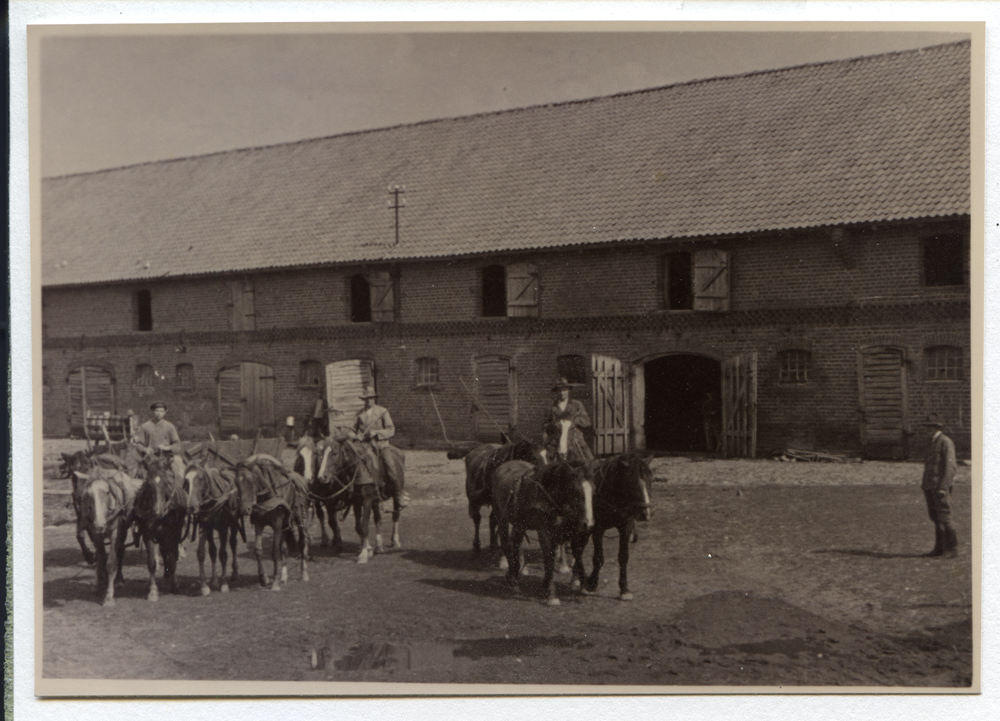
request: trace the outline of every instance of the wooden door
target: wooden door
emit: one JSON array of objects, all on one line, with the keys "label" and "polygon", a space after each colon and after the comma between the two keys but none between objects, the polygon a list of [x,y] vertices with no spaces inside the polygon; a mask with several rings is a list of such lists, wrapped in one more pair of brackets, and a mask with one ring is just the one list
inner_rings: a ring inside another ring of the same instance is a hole
[{"label": "wooden door", "polygon": [[276,434],[276,423],[273,398],[274,390],[274,378],[273,369],[269,366],[254,362],[243,362],[238,365],[220,369],[218,376],[218,400],[220,433],[227,435],[234,433],[244,435],[255,435],[260,431],[269,436]]},{"label": "wooden door", "polygon": [[85,435],[85,419],[88,415],[115,414],[114,380],[111,371],[102,368],[90,366],[82,366],[70,372],[67,379],[69,399],[69,421],[71,433]]},{"label": "wooden door", "polygon": [[872,346],[860,349],[858,356],[859,388],[861,416],[860,422],[861,442],[863,455],[868,458],[891,459],[902,459],[907,457],[906,430],[908,426],[905,368],[903,349],[886,346]]},{"label": "wooden door", "polygon": [[474,359],[475,398],[476,402],[473,413],[474,436],[479,440],[489,442],[498,442],[500,434],[507,432],[516,422],[513,400],[513,383],[509,358],[501,356],[485,356]]},{"label": "wooden door", "polygon": [[595,444],[594,453],[599,456],[623,453],[629,449],[628,424],[630,400],[626,375],[622,361],[616,358],[598,355],[592,355],[592,392],[594,416],[592,420],[595,433]]},{"label": "wooden door", "polygon": [[374,363],[368,360],[350,359],[327,364],[326,369],[326,380],[329,426],[331,433],[337,428],[352,428],[357,414],[365,406],[359,395],[366,389],[377,389],[375,384]]},{"label": "wooden door", "polygon": [[754,458],[756,453],[757,364],[756,351],[724,359],[722,363],[723,452],[725,457],[739,457]]}]

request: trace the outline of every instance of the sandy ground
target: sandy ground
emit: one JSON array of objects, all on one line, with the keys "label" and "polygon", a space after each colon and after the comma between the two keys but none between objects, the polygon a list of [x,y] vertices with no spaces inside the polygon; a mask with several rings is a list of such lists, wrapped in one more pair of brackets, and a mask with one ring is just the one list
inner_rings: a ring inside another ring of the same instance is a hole
[{"label": "sandy ground", "polygon": [[[597,597],[578,596],[559,578],[560,608],[543,605],[537,545],[529,548],[530,575],[514,590],[505,583],[493,557],[471,558],[472,530],[464,498],[464,463],[437,451],[407,451],[407,483],[414,500],[401,522],[403,546],[362,567],[353,562],[357,548],[350,518],[344,525],[345,550],[339,556],[320,546],[316,523],[309,582],[302,582],[293,563],[287,588],[277,594],[258,586],[252,551],[240,544],[240,575],[229,594],[198,595],[198,565],[192,547],[180,564],[181,593],[146,602],[147,573],[137,550],[127,552],[124,586],[113,609],[103,609],[95,592],[95,571],[85,566],[75,542],[66,481],[51,477],[59,451],[75,448],[71,441],[46,441],[43,594],[43,675],[52,678],[541,684],[660,686],[777,686],[968,687],[972,682],[972,567],[970,554],[970,468],[962,466],[953,499],[963,548],[958,559],[924,559],[934,539],[919,488],[919,463],[799,463],[655,458],[654,517],[641,527],[628,569],[634,602],[617,600],[617,538],[606,540],[607,561]],[[330,694],[350,687],[331,683]]]}]

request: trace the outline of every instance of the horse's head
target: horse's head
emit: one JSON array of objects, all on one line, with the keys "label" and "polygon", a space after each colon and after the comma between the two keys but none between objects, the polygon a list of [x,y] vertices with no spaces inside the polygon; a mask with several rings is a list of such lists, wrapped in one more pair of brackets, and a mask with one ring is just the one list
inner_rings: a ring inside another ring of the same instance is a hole
[{"label": "horse's head", "polygon": [[184,478],[178,478],[174,472],[171,454],[156,453],[146,457],[144,463],[146,477],[136,497],[136,510],[142,517],[162,518],[175,509],[187,509],[187,495],[184,489]]},{"label": "horse's head", "polygon": [[620,491],[621,497],[620,504],[632,512],[639,521],[649,521],[652,516],[651,490],[652,486],[652,473],[646,460],[639,453],[631,452],[617,457],[611,473],[613,477],[609,479]]},{"label": "horse's head", "polygon": [[589,530],[594,527],[593,502],[593,486],[589,466],[585,464],[573,465],[563,461],[543,467],[540,472],[540,482],[556,506],[557,514],[563,518],[578,532]]},{"label": "horse's head", "polygon": [[75,472],[87,473],[92,469],[93,463],[90,457],[86,452],[81,450],[70,454],[62,453],[62,461],[59,467],[60,477],[67,478],[71,478]]},{"label": "horse's head", "polygon": [[92,479],[76,471],[74,486],[74,497],[78,499],[78,513],[85,526],[93,530],[98,534],[103,534],[108,522],[108,500],[109,490],[106,481],[99,479]]},{"label": "horse's head", "polygon": [[223,472],[225,477],[232,473],[232,479],[236,489],[237,508],[241,515],[247,515],[251,513],[257,497],[257,480],[252,468],[244,464],[240,464],[232,471]]},{"label": "horse's head", "polygon": [[545,460],[540,449],[526,439],[523,438],[513,443],[511,455],[511,460],[522,460],[537,465],[544,465]]}]

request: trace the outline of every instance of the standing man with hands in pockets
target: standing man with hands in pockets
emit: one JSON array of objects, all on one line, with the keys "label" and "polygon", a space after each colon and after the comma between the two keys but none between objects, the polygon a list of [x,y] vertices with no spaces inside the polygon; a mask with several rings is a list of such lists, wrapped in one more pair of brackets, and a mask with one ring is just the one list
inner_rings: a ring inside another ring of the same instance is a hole
[{"label": "standing man with hands in pockets", "polygon": [[952,524],[950,500],[952,488],[957,470],[956,455],[953,441],[943,433],[943,423],[939,415],[932,412],[925,420],[923,424],[930,434],[930,449],[926,457],[922,485],[930,519],[935,525],[936,540],[934,548],[925,555],[929,557],[956,557],[958,542],[956,532]]}]

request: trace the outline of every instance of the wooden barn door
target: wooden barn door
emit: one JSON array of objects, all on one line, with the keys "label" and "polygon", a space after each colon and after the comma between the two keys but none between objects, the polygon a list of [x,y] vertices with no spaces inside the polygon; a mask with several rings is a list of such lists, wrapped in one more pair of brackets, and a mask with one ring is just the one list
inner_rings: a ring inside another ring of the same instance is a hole
[{"label": "wooden barn door", "polygon": [[114,380],[111,371],[98,367],[82,366],[70,372],[67,379],[69,399],[69,417],[71,433],[85,435],[85,419],[88,415],[115,414]]},{"label": "wooden barn door", "polygon": [[596,455],[609,455],[623,453],[628,450],[629,393],[626,374],[621,360],[607,356],[595,355],[592,358],[592,389],[594,417],[592,421],[595,433],[595,446],[594,451]]},{"label": "wooden barn door", "polygon": [[476,402],[473,414],[474,433],[478,440],[489,442],[498,442],[501,433],[506,433],[516,422],[513,399],[514,395],[514,386],[509,358],[501,356],[485,356],[474,359],[475,396]]},{"label": "wooden barn door", "polygon": [[366,389],[377,389],[375,382],[374,363],[370,360],[350,359],[331,363],[326,365],[326,380],[329,426],[331,433],[337,428],[353,428],[357,414],[365,406],[359,395]]},{"label": "wooden barn door", "polygon": [[724,359],[722,363],[723,452],[725,457],[740,457],[753,458],[756,454],[757,364],[757,352],[751,352]]},{"label": "wooden barn door", "polygon": [[274,374],[270,366],[254,362],[243,362],[238,365],[220,369],[218,376],[218,399],[220,432],[224,435],[233,434],[255,434],[260,431],[272,436],[276,431],[276,421],[274,411]]},{"label": "wooden barn door", "polygon": [[904,352],[899,348],[884,346],[873,346],[860,349],[858,356],[860,405],[861,411],[860,427],[862,451],[865,457],[883,459],[902,459],[907,457],[906,429],[908,424]]}]

